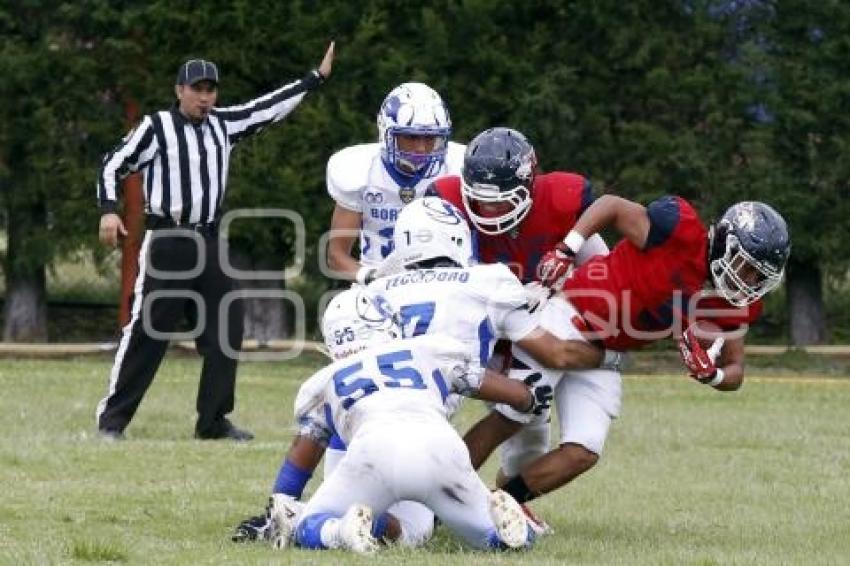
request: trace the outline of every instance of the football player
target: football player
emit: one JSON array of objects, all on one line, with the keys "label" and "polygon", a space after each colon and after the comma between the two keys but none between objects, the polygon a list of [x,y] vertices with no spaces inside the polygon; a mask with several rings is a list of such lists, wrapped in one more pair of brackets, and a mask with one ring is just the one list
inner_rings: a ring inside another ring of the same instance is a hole
[{"label": "football player", "polygon": [[[646,206],[607,194],[594,202],[579,219],[571,232],[543,262],[548,264],[544,271],[566,271],[587,237],[610,225],[624,236],[608,256],[597,256],[576,270],[563,284],[563,293],[548,303],[541,315],[541,326],[564,337],[583,329],[587,338],[618,350],[631,350],[672,335],[682,335],[678,346],[691,376],[700,382],[722,391],[738,390],[744,379],[744,330],[761,312],[761,298],[780,284],[790,252],[790,240],[785,220],[766,203],[744,202],[733,205],[707,230],[691,204],[682,198],[670,196],[659,199]],[[570,458],[561,446],[525,466],[520,473],[504,481],[503,488],[521,503],[560,487],[571,479]],[[492,412],[467,435],[475,465],[519,426]],[[575,372],[554,372],[538,366],[534,360],[514,349],[528,369],[511,370],[519,380],[529,371],[541,375],[540,382],[554,384],[558,417],[567,418],[572,406],[561,385]],[[709,351],[693,336],[692,321],[708,319],[729,331],[720,349]],[[562,435],[568,434],[562,422]]]},{"label": "football player", "polygon": [[[439,94],[425,84],[411,82],[399,85],[386,96],[377,115],[378,142],[347,147],[334,154],[327,163],[327,190],[336,203],[332,216],[328,247],[328,266],[342,277],[366,285],[374,276],[374,269],[392,250],[393,230],[399,212],[405,205],[422,196],[431,180],[440,175],[457,173],[460,169],[465,146],[449,141],[452,130],[449,112]],[[359,238],[360,260],[352,256],[353,243]]]},{"label": "football player", "polygon": [[[477,238],[479,257],[483,263],[505,263],[525,284],[538,279],[539,264],[569,233],[578,218],[594,201],[590,180],[578,174],[558,171],[543,173],[538,169],[536,152],[526,136],[512,128],[496,127],[481,132],[467,146],[461,175],[438,178],[428,189],[428,194],[436,194],[454,204],[462,210]],[[621,377],[618,371],[598,370],[573,377],[562,384],[562,396],[570,398],[573,408],[563,426],[570,434],[562,438],[562,451],[568,456],[566,466],[573,478],[586,471],[598,461],[611,420],[618,415],[621,396]],[[547,452],[550,444],[550,428],[547,418],[536,418],[501,446],[502,474],[516,475],[523,465]],[[607,254],[609,249],[598,234],[588,237],[576,256],[576,264],[583,264],[594,256]],[[526,506],[526,511],[541,534],[549,528]],[[565,273],[552,271],[543,283],[550,284]],[[537,289],[546,297],[546,289]]]},{"label": "football player", "polygon": [[[493,401],[507,402],[522,411],[535,411],[540,401],[521,383],[486,371],[464,343],[444,335],[429,334],[406,340],[397,340],[401,333],[394,317],[363,288],[354,288],[334,297],[323,322],[326,344],[339,360],[316,373],[302,385],[295,400],[295,412],[303,434],[315,438],[329,438],[333,431],[339,434],[349,447],[333,473],[326,478],[302,511],[293,538],[300,547],[313,549],[340,548],[366,554],[378,548],[373,534],[373,513],[379,517],[396,500],[416,500],[434,511],[443,523],[476,549],[528,548],[534,537],[518,504],[503,492],[491,493],[472,469],[464,443],[447,421],[446,400],[452,392]],[[278,547],[286,546],[291,534],[290,510],[285,503],[274,507],[272,519],[276,531],[272,538]]]}]

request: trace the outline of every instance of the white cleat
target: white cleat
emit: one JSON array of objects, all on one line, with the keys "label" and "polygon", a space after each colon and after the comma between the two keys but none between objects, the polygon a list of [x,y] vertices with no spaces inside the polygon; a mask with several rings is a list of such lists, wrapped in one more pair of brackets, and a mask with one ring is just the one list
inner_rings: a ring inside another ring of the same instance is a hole
[{"label": "white cleat", "polygon": [[521,506],[507,493],[501,490],[490,493],[489,506],[490,516],[496,527],[499,537],[504,544],[511,548],[521,548],[529,546],[529,525]]},{"label": "white cleat", "polygon": [[378,550],[378,543],[371,533],[373,520],[372,511],[368,506],[361,504],[356,504],[351,506],[339,522],[339,538],[342,548],[361,554],[370,554]]},{"label": "white cleat", "polygon": [[304,503],[296,500],[289,495],[281,494],[272,494],[269,512],[270,522],[270,532],[269,537],[271,545],[275,548],[282,549],[292,544],[295,529],[297,525]]}]

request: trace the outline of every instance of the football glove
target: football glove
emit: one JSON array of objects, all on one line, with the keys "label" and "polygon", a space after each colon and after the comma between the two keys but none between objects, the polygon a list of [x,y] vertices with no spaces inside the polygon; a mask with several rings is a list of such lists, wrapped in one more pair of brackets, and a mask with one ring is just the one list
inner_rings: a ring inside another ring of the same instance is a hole
[{"label": "football glove", "polygon": [[547,287],[551,287],[555,285],[557,281],[566,276],[575,262],[576,256],[575,252],[571,249],[563,242],[559,242],[554,249],[545,254],[538,265],[538,276],[542,284]]},{"label": "football glove", "polygon": [[542,309],[546,304],[554,292],[549,288],[537,281],[533,281],[524,285],[525,294],[529,312],[532,314]]},{"label": "football glove", "polygon": [[700,343],[694,333],[694,327],[690,326],[682,335],[677,344],[680,355],[691,377],[702,383],[709,383],[716,378],[718,369],[715,364],[716,359],[719,354],[723,341],[722,337],[717,338],[707,351]]},{"label": "football glove", "polygon": [[542,378],[541,372],[535,372],[528,375],[522,382],[529,387],[531,394],[531,404],[524,412],[528,414],[533,414],[538,416],[550,408],[554,395],[552,386],[548,384],[543,385],[537,384]]}]

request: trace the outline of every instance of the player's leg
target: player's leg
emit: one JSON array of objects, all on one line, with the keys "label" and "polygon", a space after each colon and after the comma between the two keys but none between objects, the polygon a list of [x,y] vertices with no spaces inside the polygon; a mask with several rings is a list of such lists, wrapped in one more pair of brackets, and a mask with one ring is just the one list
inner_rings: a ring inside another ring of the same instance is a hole
[{"label": "player's leg", "polygon": [[569,372],[556,389],[555,398],[561,434],[559,447],[525,466],[520,474],[508,480],[503,488],[521,503],[554,490],[570,481],[593,467],[602,453],[611,422],[619,414],[621,401],[621,377],[619,373],[606,370],[585,370],[576,372]]},{"label": "player's leg", "polygon": [[417,470],[421,476],[415,480],[419,482],[420,489],[425,486],[424,502],[431,508],[444,524],[474,548],[487,549],[519,548],[529,546],[533,540],[533,534],[529,529],[521,509],[517,503],[504,492],[490,492],[473,469],[464,444],[450,428],[448,432],[432,433],[428,442],[420,444],[421,451],[430,455]]},{"label": "player's leg", "polygon": [[[500,446],[500,462],[501,466],[497,473],[495,484],[498,488],[502,488],[512,478],[518,475],[525,466],[549,452],[551,439],[551,426],[550,419],[539,419],[524,425],[518,433],[507,440]],[[547,522],[524,502],[522,507],[527,519],[537,535],[540,536],[554,532],[552,528]]]},{"label": "player's leg", "polygon": [[326,477],[321,485],[304,508],[295,530],[295,541],[300,546],[313,549],[334,548],[345,548],[359,552],[373,547],[376,542],[371,534],[373,513],[379,516],[389,507],[396,498],[391,489],[390,480],[384,472],[384,465],[388,451],[392,451],[392,439],[383,434],[372,434],[368,431],[361,431],[352,442],[345,455],[330,475]]},{"label": "player's leg", "polygon": [[[279,470],[274,483],[271,496],[264,512],[246,519],[239,523],[230,538],[235,542],[244,542],[269,539],[282,529],[292,531],[304,505],[300,501],[305,487],[322,457],[325,449],[324,432],[312,429],[307,425],[301,429],[294,439]],[[293,525],[273,524],[272,517],[275,513],[277,507],[282,509],[278,514]]]}]

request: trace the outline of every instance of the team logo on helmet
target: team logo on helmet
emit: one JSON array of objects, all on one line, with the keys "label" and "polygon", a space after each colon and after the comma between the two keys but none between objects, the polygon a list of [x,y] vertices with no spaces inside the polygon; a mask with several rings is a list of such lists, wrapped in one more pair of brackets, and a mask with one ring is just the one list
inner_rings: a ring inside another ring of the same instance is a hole
[{"label": "team logo on helmet", "polygon": [[431,198],[422,200],[423,207],[429,217],[438,222],[451,225],[457,225],[463,222],[459,212],[452,204],[444,200]]}]

